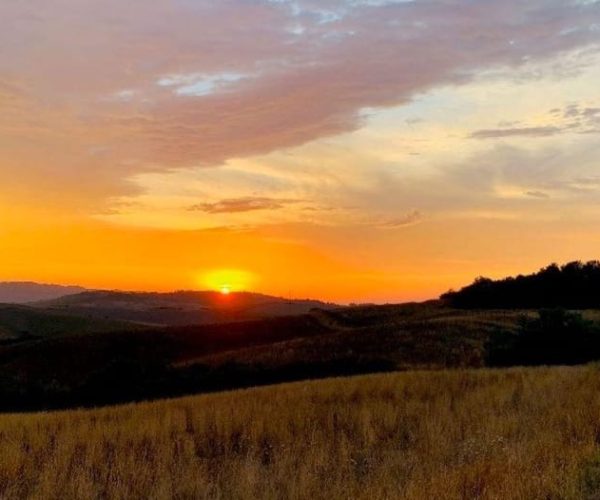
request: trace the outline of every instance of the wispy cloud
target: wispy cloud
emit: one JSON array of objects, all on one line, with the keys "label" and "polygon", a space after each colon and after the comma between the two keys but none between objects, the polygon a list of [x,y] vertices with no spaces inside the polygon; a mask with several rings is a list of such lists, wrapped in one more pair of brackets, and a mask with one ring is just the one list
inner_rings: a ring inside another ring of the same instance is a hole
[{"label": "wispy cloud", "polygon": [[540,126],[524,126],[520,121],[506,122],[500,123],[498,128],[476,130],[470,134],[470,138],[481,139],[491,139],[517,137],[548,137],[563,133],[581,133],[600,132],[600,107],[592,106],[584,106],[578,103],[573,103],[561,108],[553,108],[548,111],[546,118],[552,124]]},{"label": "wispy cloud", "polygon": [[300,200],[278,198],[258,197],[243,197],[239,198],[225,199],[211,203],[201,203],[188,207],[188,211],[200,211],[211,214],[234,213],[247,212],[259,210],[275,210],[280,209],[287,205],[294,203],[298,203]]},{"label": "wispy cloud", "polygon": [[413,210],[398,217],[393,218],[389,218],[380,222],[378,225],[384,228],[396,228],[408,226],[416,224],[423,220],[423,216],[421,212],[417,210]]},{"label": "wispy cloud", "polygon": [[560,133],[562,129],[554,126],[543,126],[541,127],[520,127],[510,128],[488,129],[479,130],[472,133],[470,137],[478,139],[487,139],[522,136],[529,137],[546,137]]},{"label": "wispy cloud", "polygon": [[540,191],[528,191],[524,194],[529,197],[540,199],[547,199],[551,197],[546,193],[541,191]]}]

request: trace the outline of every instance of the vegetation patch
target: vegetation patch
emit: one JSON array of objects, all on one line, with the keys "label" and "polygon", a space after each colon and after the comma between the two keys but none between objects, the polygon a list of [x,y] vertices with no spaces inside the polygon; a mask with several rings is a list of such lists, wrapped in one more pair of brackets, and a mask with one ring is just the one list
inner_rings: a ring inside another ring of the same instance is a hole
[{"label": "vegetation patch", "polygon": [[585,263],[574,261],[561,266],[553,264],[542,269],[538,272],[530,275],[521,275],[498,280],[493,280],[483,277],[476,279],[474,283],[457,291],[450,291],[442,296],[443,300],[453,307],[464,308],[519,309],[557,308],[574,309],[600,309],[600,261],[590,261]]},{"label": "vegetation patch", "polygon": [[83,411],[0,416],[0,499],[41,498],[99,499],[104,498],[193,498],[270,499],[289,498],[424,499],[518,499],[556,498],[572,500],[596,498],[600,468],[600,373],[597,366],[529,368],[407,372],[331,379]]}]

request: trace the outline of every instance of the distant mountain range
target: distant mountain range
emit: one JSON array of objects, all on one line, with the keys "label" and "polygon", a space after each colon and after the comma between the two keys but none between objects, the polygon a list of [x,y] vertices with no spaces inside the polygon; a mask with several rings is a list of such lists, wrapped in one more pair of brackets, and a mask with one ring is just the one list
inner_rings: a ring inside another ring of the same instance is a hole
[{"label": "distant mountain range", "polygon": [[55,299],[66,295],[84,292],[84,288],[76,286],[66,286],[50,284],[42,284],[31,282],[0,282],[0,303],[24,304],[32,302]]},{"label": "distant mountain range", "polygon": [[236,292],[226,295],[211,291],[180,291],[168,293],[111,291],[93,291],[78,287],[69,287],[31,283],[0,283],[0,303],[15,304],[25,304],[41,312],[105,321],[127,322],[150,326],[182,326],[186,325],[243,321],[262,318],[304,314],[315,308],[330,309],[338,306],[315,300],[295,300],[249,292]]}]

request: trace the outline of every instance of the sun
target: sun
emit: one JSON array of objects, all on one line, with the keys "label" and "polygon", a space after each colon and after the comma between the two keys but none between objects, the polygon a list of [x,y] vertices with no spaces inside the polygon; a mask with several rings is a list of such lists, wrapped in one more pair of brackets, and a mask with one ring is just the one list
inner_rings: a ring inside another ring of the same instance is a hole
[{"label": "sun", "polygon": [[234,292],[246,291],[250,290],[256,281],[256,275],[248,271],[231,268],[222,268],[209,270],[201,275],[199,275],[199,281],[205,289],[214,290],[225,296]]}]

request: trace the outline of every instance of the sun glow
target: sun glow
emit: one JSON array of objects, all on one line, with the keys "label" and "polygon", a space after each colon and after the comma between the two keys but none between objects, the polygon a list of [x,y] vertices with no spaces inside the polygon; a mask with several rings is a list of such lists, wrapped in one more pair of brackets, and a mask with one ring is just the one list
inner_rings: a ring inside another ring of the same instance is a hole
[{"label": "sun glow", "polygon": [[222,295],[228,295],[235,291],[243,291],[248,290],[253,286],[256,281],[256,275],[247,271],[236,269],[217,269],[205,273],[201,278],[201,285],[210,289],[219,291]]}]

